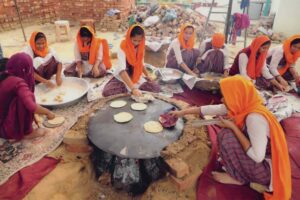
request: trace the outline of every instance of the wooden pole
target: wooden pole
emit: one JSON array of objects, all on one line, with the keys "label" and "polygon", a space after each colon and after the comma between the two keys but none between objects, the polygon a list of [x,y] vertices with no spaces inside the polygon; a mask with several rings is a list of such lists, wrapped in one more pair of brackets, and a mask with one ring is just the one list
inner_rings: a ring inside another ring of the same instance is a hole
[{"label": "wooden pole", "polygon": [[210,17],[211,16],[212,8],[215,2],[215,0],[212,0],[211,5],[209,9],[209,12],[205,23],[204,28],[202,31],[202,33],[199,39],[200,44],[205,38],[206,36],[206,31]]},{"label": "wooden pole", "polygon": [[232,9],[233,0],[229,0],[229,4],[228,9],[226,20],[225,27],[225,41],[227,44],[228,40],[229,31],[230,21]]},{"label": "wooden pole", "polygon": [[17,11],[18,17],[21,27],[23,33],[24,41],[27,42],[27,40],[24,29],[21,18],[19,10],[17,3],[17,2],[18,1],[14,0],[14,3]]}]

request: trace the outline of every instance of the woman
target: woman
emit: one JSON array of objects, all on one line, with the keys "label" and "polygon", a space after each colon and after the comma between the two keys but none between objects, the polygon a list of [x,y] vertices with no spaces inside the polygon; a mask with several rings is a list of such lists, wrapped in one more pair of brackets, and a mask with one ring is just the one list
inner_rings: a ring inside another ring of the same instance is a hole
[{"label": "woman", "polygon": [[41,32],[33,32],[30,39],[30,44],[22,51],[28,54],[33,60],[33,63],[35,71],[34,76],[36,81],[39,82],[44,83],[49,87],[54,87],[55,85],[49,80],[55,73],[56,75],[56,83],[59,87],[62,83],[62,64],[60,60],[53,49],[48,47],[47,40],[45,34]]},{"label": "woman", "polygon": [[193,71],[196,65],[197,58],[198,58],[200,54],[199,50],[198,50],[194,48],[195,38],[195,30],[193,26],[188,24],[181,27],[181,30],[177,38],[172,41],[167,52],[167,60],[166,67],[168,68],[172,68],[177,69],[183,72],[193,76],[197,76],[197,74]]},{"label": "woman", "polygon": [[270,39],[266,36],[259,36],[253,40],[250,46],[240,51],[235,58],[234,62],[230,70],[230,75],[240,74],[247,79],[252,81],[256,83],[256,85],[264,89],[269,89],[272,85],[278,88],[279,90],[284,91],[285,87],[278,82],[271,74],[266,64],[266,56],[271,43]]},{"label": "woman", "polygon": [[295,64],[298,59],[300,56],[300,35],[294,35],[285,41],[284,44],[274,48],[270,50],[267,56],[267,63],[271,73],[275,78],[276,76],[277,81],[284,86],[288,86],[288,82],[287,81],[295,80],[296,84],[300,86],[300,77],[295,68]]},{"label": "woman", "polygon": [[244,185],[253,182],[268,186],[271,193],[265,193],[265,199],[288,200],[291,198],[291,171],[288,150],[284,132],[282,128],[275,117],[263,104],[262,100],[258,94],[256,89],[252,82],[238,75],[221,80],[220,85],[224,104],[218,105],[204,106],[196,108],[190,108],[185,110],[173,112],[174,115],[181,116],[187,114],[195,114],[200,113],[203,115],[227,115],[228,119],[220,118],[220,126],[224,128],[218,134],[218,140],[219,150],[225,172],[213,172],[213,176],[216,181],[226,184]]},{"label": "woman", "polygon": [[109,96],[118,94],[122,93],[131,92],[135,96],[142,96],[141,90],[153,92],[159,92],[161,87],[152,81],[145,67],[143,62],[144,58],[145,46],[145,34],[144,29],[138,25],[134,25],[129,28],[126,35],[126,39],[121,42],[120,49],[118,52],[118,65],[114,71],[114,78],[109,81],[105,87],[103,92],[103,96]]},{"label": "woman", "polygon": [[56,116],[51,111],[36,104],[34,94],[34,69],[32,59],[26,53],[17,53],[10,58],[6,65],[6,70],[3,62],[1,66],[0,77],[0,137],[7,139],[20,140],[23,138],[29,139],[41,136],[46,133],[46,129],[33,129],[32,125],[34,117],[34,113],[46,115],[48,119],[52,119]]},{"label": "woman", "polygon": [[111,64],[109,53],[109,47],[107,41],[104,39],[97,38],[93,30],[90,26],[84,26],[80,28],[80,29],[77,35],[77,41],[74,48],[75,62],[68,67],[66,69],[64,72],[66,76],[70,76],[87,77],[95,78],[102,77],[106,75],[106,70],[110,69],[112,65]]},{"label": "woman", "polygon": [[230,67],[229,62],[229,53],[228,49],[225,44],[225,38],[224,34],[220,33],[215,33],[212,37],[212,38],[206,40],[201,44],[200,48],[200,52],[201,60],[197,67],[200,73],[201,74],[207,72],[212,72],[220,74],[224,74],[224,76],[228,76]]}]

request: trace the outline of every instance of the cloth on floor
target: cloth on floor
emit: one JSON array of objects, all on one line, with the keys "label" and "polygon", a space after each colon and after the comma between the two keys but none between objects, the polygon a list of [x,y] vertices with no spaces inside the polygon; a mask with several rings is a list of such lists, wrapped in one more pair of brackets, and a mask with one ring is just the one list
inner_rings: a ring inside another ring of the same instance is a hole
[{"label": "cloth on floor", "polygon": [[267,108],[275,115],[278,120],[279,121],[291,117],[293,113],[297,113],[300,112],[300,99],[294,94],[285,93],[281,93],[274,95],[271,93],[267,91],[259,91],[260,94],[264,100],[264,103]]},{"label": "cloth on floor", "polygon": [[193,106],[199,106],[213,104],[217,104],[221,103],[220,98],[221,100],[221,94],[212,94],[211,92],[203,91],[196,89],[194,89],[190,90],[187,86],[183,85],[182,88],[184,92],[183,93],[175,94],[174,94],[173,98],[184,101],[185,102]]},{"label": "cloth on floor", "polygon": [[45,136],[37,138],[30,140],[22,140],[18,142],[11,144],[6,141],[2,142],[0,153],[0,185],[4,183],[10,177],[17,172],[23,168],[32,164],[38,161],[58,147],[63,140],[64,133],[70,129],[77,121],[78,118],[86,113],[92,105],[92,103],[88,103],[86,99],[82,99],[80,102],[72,106],[65,108],[53,110],[54,113],[58,116],[65,116],[65,122],[62,126],[51,129],[47,129],[50,131]]},{"label": "cloth on floor", "polygon": [[87,95],[88,102],[94,101],[99,99],[104,98],[102,94],[103,91],[105,86],[113,77],[112,75],[108,75],[102,78],[98,81],[94,83],[89,83],[89,89]]},{"label": "cloth on floor", "polygon": [[241,200],[239,199],[248,200],[263,200],[263,195],[253,190],[248,186],[227,185],[219,183],[213,180],[211,172],[215,170],[218,170],[220,166],[217,165],[217,151],[218,153],[217,144],[217,133],[221,129],[216,126],[208,126],[208,131],[212,146],[210,158],[210,162],[204,170],[201,176],[199,177],[197,187],[197,200],[205,199],[214,200]]},{"label": "cloth on floor", "polygon": [[40,181],[40,180],[48,174],[55,168],[58,163],[58,160],[49,157],[45,157],[33,164],[24,168],[15,174],[4,184],[0,186],[0,199],[5,200],[20,200],[24,198]]}]

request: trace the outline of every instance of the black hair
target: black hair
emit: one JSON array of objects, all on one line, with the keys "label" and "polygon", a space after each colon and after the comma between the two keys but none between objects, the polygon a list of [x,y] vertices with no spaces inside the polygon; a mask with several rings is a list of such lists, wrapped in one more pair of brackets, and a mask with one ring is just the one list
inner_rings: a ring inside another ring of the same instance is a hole
[{"label": "black hair", "polygon": [[8,75],[4,73],[1,73],[5,71],[6,67],[6,65],[9,59],[7,58],[3,58],[1,59],[0,60],[0,81],[1,81],[7,78]]},{"label": "black hair", "polygon": [[261,45],[261,47],[264,46],[271,45],[271,41],[270,40],[265,42]]},{"label": "black hair", "polygon": [[300,38],[296,38],[298,39],[294,39],[291,43],[291,45],[295,45],[300,43]]},{"label": "black hair", "polygon": [[44,33],[40,32],[39,31],[35,37],[35,43],[38,39],[42,38],[45,38],[46,40],[46,37]]},{"label": "black hair", "polygon": [[83,37],[92,38],[92,34],[86,27],[82,27],[81,29],[80,27],[80,37]]},{"label": "black hair", "polygon": [[134,37],[138,35],[140,35],[144,36],[144,34],[145,34],[143,29],[139,26],[135,26],[132,30],[130,34],[130,37]]},{"label": "black hair", "polygon": [[187,26],[186,26],[184,30],[188,28],[192,28],[194,32],[194,27],[190,25],[189,25]]}]

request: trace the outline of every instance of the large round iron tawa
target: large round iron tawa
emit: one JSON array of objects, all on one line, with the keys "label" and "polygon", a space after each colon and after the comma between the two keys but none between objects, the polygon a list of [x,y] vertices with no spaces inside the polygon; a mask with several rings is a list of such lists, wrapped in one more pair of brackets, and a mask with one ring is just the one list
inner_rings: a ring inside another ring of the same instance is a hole
[{"label": "large round iron tawa", "polygon": [[[88,137],[93,144],[102,150],[121,157],[130,158],[136,158],[141,159],[152,158],[160,156],[160,153],[163,148],[177,140],[182,133],[184,123],[182,119],[179,119],[175,127],[171,129],[165,129],[161,132],[156,134],[147,133],[144,129],[144,123],[151,121],[157,121],[160,115],[166,110],[170,109],[174,106],[162,100],[156,99],[152,102],[147,104],[148,108],[143,111],[134,111],[130,108],[130,104],[135,102],[129,97],[125,97],[119,98],[128,102],[126,106],[119,109],[114,109],[109,107],[110,102],[107,103],[102,109],[98,110],[96,114],[90,118],[88,125]],[[123,124],[116,123],[113,118],[113,115],[120,112],[130,112],[134,117],[130,122]]]}]

